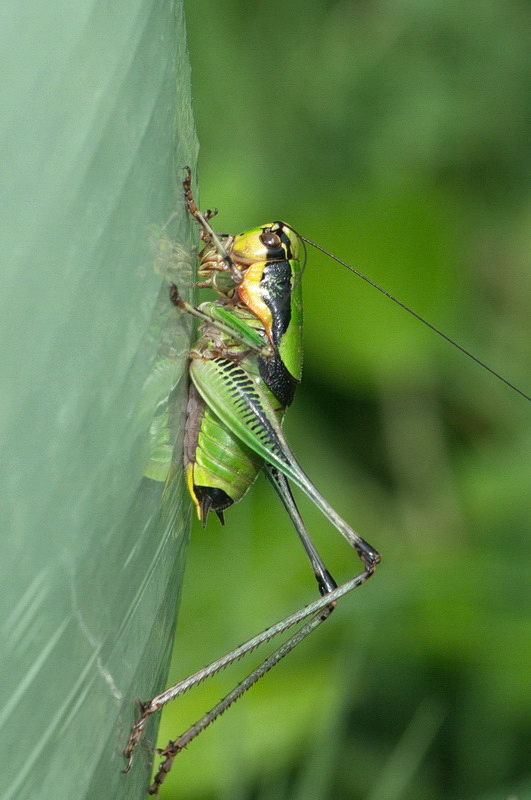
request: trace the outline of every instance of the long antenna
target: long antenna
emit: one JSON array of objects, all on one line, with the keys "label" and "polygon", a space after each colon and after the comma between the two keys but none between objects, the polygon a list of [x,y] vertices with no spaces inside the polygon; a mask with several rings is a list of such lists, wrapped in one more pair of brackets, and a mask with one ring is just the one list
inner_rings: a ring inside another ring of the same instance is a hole
[{"label": "long antenna", "polygon": [[296,232],[299,237],[305,242],[345,267],[388,298],[453,346],[475,362],[525,399],[531,402],[531,397],[524,392],[450,337],[429,322],[424,318],[358,270],[349,264],[301,234]]}]

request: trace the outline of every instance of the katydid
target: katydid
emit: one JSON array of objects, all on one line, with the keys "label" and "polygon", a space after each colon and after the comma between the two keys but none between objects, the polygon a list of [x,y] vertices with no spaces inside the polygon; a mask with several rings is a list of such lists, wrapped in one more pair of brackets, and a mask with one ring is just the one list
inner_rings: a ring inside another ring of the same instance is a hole
[{"label": "katydid", "polygon": [[[205,526],[209,513],[214,512],[223,524],[224,511],[243,497],[262,469],[284,505],[308,557],[322,597],[273,625],[199,671],[141,705],[141,716],[133,726],[125,752],[130,769],[133,753],[150,715],[184,692],[298,623],[304,624],[205,715],[159,753],[164,757],[148,793],[157,795],[176,755],[261,677],[329,617],[340,598],[365,582],[374,572],[380,558],[378,552],[338,515],[301,469],[283,433],[281,424],[287,407],[291,404],[302,372],[302,305],[301,282],[304,265],[300,258],[301,241],[319,247],[279,220],[235,236],[217,235],[209,224],[213,212],[200,213],[191,192],[191,174],[189,168],[183,184],[188,211],[198,221],[205,246],[200,255],[198,288],[211,287],[219,297],[196,308],[182,300],[175,285],[170,286],[170,299],[177,308],[200,318],[200,336],[190,351],[190,386],[185,433],[184,465],[187,484],[200,521]],[[359,556],[363,567],[359,574],[338,586],[323,562],[305,526],[291,492],[289,480],[299,487],[333,524]],[[356,270],[339,261],[353,271],[527,399],[531,398]]]}]

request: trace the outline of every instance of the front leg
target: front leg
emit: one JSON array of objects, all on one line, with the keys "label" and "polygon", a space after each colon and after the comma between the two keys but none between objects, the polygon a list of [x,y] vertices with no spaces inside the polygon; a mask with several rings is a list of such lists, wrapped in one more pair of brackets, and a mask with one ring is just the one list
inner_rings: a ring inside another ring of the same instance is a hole
[{"label": "front leg", "polygon": [[186,175],[182,182],[186,206],[191,215],[197,220],[201,228],[201,239],[215,248],[227,266],[230,271],[235,284],[241,283],[243,277],[242,273],[234,263],[220,239],[218,235],[207,221],[217,214],[217,210],[212,211],[209,209],[204,215],[199,209],[194,199],[191,186],[191,171],[189,166],[185,167]]},{"label": "front leg", "polygon": [[228,310],[214,302],[210,304],[202,304],[211,308],[211,314],[190,304],[181,297],[177,286],[171,282],[169,289],[170,300],[176,308],[197,318],[205,324],[215,328],[223,334],[236,342],[244,345],[251,352],[255,352],[263,358],[270,358],[273,354],[271,346],[265,343],[256,331]]}]

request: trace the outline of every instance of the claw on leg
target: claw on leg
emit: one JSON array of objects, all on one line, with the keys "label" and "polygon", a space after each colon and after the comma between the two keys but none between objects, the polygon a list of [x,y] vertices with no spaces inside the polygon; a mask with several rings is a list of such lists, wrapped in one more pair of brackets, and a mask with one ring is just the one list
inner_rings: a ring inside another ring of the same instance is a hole
[{"label": "claw on leg", "polygon": [[133,761],[133,753],[141,737],[151,712],[146,711],[146,706],[139,699],[135,702],[141,713],[141,715],[137,721],[133,724],[129,738],[129,739],[123,753],[127,760],[126,766],[122,771],[124,774],[130,771]]}]

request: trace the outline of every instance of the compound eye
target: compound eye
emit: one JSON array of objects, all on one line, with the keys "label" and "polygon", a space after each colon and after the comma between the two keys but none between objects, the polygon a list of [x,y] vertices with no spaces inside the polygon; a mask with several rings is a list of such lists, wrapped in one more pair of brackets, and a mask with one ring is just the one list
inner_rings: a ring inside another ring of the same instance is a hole
[{"label": "compound eye", "polygon": [[280,237],[276,234],[270,231],[264,231],[259,237],[262,244],[269,249],[278,250],[281,246],[281,241]]}]

